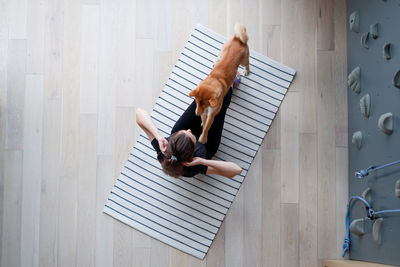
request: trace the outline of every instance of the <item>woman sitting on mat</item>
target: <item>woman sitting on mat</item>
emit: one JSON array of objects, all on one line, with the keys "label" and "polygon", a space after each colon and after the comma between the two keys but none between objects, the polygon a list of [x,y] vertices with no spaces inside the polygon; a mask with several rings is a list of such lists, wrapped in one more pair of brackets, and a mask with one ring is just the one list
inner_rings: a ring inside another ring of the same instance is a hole
[{"label": "woman sitting on mat", "polygon": [[[166,174],[177,178],[181,176],[192,177],[198,173],[209,174],[215,174],[231,178],[239,174],[243,171],[236,163],[216,160],[211,160],[219,146],[226,112],[231,100],[232,86],[224,98],[221,110],[216,116],[208,134],[208,141],[204,144],[197,141],[202,131],[201,118],[195,114],[196,104],[194,100],[175,124],[171,131],[171,137],[165,138],[161,135],[148,113],[139,107],[136,111],[136,123],[143,129],[157,153],[157,158],[161,164],[163,170]],[[234,89],[241,79],[238,74],[233,84]]]}]

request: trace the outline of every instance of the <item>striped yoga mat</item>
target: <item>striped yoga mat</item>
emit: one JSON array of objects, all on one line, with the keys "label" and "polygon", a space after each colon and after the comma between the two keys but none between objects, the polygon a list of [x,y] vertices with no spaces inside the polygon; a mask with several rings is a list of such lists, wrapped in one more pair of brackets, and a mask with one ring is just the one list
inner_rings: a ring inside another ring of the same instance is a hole
[{"label": "striped yoga mat", "polygon": [[[246,77],[242,76],[240,84],[233,92],[230,106],[227,112],[220,147],[214,158],[220,160],[233,161],[243,168],[242,175],[230,179],[214,175],[199,175],[194,178],[175,179],[164,175],[156,158],[156,154],[145,134],[141,134],[126,163],[125,167],[117,180],[105,205],[104,212],[117,219],[165,243],[201,259],[205,256],[235,196],[238,191],[257,152],[294,77],[296,71],[251,50],[250,59],[250,75]],[[193,100],[188,95],[210,72],[215,58],[227,39],[203,26],[198,25],[194,30],[157,101],[151,115],[162,134],[168,136],[175,122]]]}]

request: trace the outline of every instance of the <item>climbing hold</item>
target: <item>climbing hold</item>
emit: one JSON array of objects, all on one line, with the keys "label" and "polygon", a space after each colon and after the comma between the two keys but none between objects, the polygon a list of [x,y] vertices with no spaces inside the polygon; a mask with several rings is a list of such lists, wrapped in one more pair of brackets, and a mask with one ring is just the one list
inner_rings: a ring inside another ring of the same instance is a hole
[{"label": "climbing hold", "polygon": [[352,143],[359,149],[361,148],[362,142],[362,132],[360,131],[356,131],[358,132],[354,132],[352,138]]},{"label": "climbing hold", "polygon": [[375,242],[377,242],[378,245],[381,245],[382,241],[381,240],[381,231],[383,219],[382,218],[377,218],[373,224],[372,235]]},{"label": "climbing hold", "polygon": [[358,33],[359,31],[359,11],[354,11],[351,15],[350,13],[349,19],[350,31],[352,31]]},{"label": "climbing hold", "polygon": [[354,68],[352,72],[348,75],[348,85],[355,93],[359,94],[360,92],[360,78],[361,70],[359,66],[355,68]]},{"label": "climbing hold", "polygon": [[400,70],[398,70],[395,74],[393,78],[392,82],[395,87],[400,88]]},{"label": "climbing hold", "polygon": [[360,108],[361,112],[364,116],[364,117],[368,118],[369,117],[370,109],[370,96],[369,94],[365,94],[360,100]]},{"label": "climbing hold", "polygon": [[372,191],[370,187],[368,187],[363,191],[362,196],[371,206],[372,204],[372,200],[371,193]]},{"label": "climbing hold", "polygon": [[391,50],[391,43],[385,43],[383,47],[383,58],[387,60],[389,60],[391,57],[390,48]]},{"label": "climbing hold", "polygon": [[381,115],[378,121],[378,126],[385,134],[390,135],[392,134],[393,130],[393,118],[392,113],[389,112]]},{"label": "climbing hold", "polygon": [[365,47],[363,48],[368,49],[368,42],[369,36],[369,32],[366,32],[362,34],[361,37],[360,43],[362,47]]},{"label": "climbing hold", "polygon": [[399,198],[400,198],[400,178],[395,184],[395,196]]},{"label": "climbing hold", "polygon": [[369,32],[371,36],[373,39],[377,39],[378,37],[378,23],[374,23],[376,24],[372,24],[371,23]]},{"label": "climbing hold", "polygon": [[363,198],[364,199],[371,205],[372,205],[372,199],[371,195],[372,191],[371,188],[368,187],[366,188],[365,189],[361,195]]},{"label": "climbing hold", "polygon": [[350,227],[350,232],[361,237],[365,233],[364,230],[364,223],[365,219],[363,218],[359,218],[361,219],[356,219],[351,222]]}]

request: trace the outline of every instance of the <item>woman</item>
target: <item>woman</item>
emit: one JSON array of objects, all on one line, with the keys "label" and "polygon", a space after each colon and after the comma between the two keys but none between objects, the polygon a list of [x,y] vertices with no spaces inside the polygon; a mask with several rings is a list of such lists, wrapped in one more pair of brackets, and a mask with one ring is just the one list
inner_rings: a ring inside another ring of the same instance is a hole
[{"label": "woman", "polygon": [[[204,144],[197,142],[202,130],[201,123],[201,118],[195,114],[196,104],[194,100],[175,124],[171,131],[171,136],[166,139],[160,133],[148,113],[139,107],[136,111],[136,123],[143,129],[157,153],[157,158],[161,164],[163,170],[166,174],[177,178],[181,176],[192,177],[198,173],[209,174],[215,174],[231,178],[241,173],[242,169],[236,163],[216,160],[211,160],[219,147],[226,111],[230,103],[232,92],[232,86],[226,95],[220,112],[215,118],[208,134],[208,141]],[[234,88],[239,82],[238,74],[233,84]]]}]

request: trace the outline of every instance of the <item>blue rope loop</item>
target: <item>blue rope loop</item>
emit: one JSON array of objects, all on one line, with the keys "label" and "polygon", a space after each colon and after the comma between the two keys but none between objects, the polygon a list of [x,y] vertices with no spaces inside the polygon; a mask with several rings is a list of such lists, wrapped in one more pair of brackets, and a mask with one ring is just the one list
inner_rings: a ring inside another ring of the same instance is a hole
[{"label": "blue rope loop", "polygon": [[359,172],[355,172],[355,176],[360,179],[361,179],[369,175],[369,172],[375,171],[400,163],[400,160],[398,160],[390,163],[376,166],[374,165],[369,166],[366,170],[364,169],[360,170]]},{"label": "blue rope loop", "polygon": [[345,222],[346,228],[346,233],[343,246],[343,251],[342,256],[343,258],[348,251],[349,251],[351,242],[350,241],[350,212],[351,202],[354,200],[358,200],[364,203],[366,207],[367,217],[372,221],[376,219],[376,215],[388,214],[393,213],[400,213],[400,209],[383,210],[379,211],[375,211],[372,207],[368,202],[367,200],[360,196],[351,196],[349,200],[347,207]]}]

